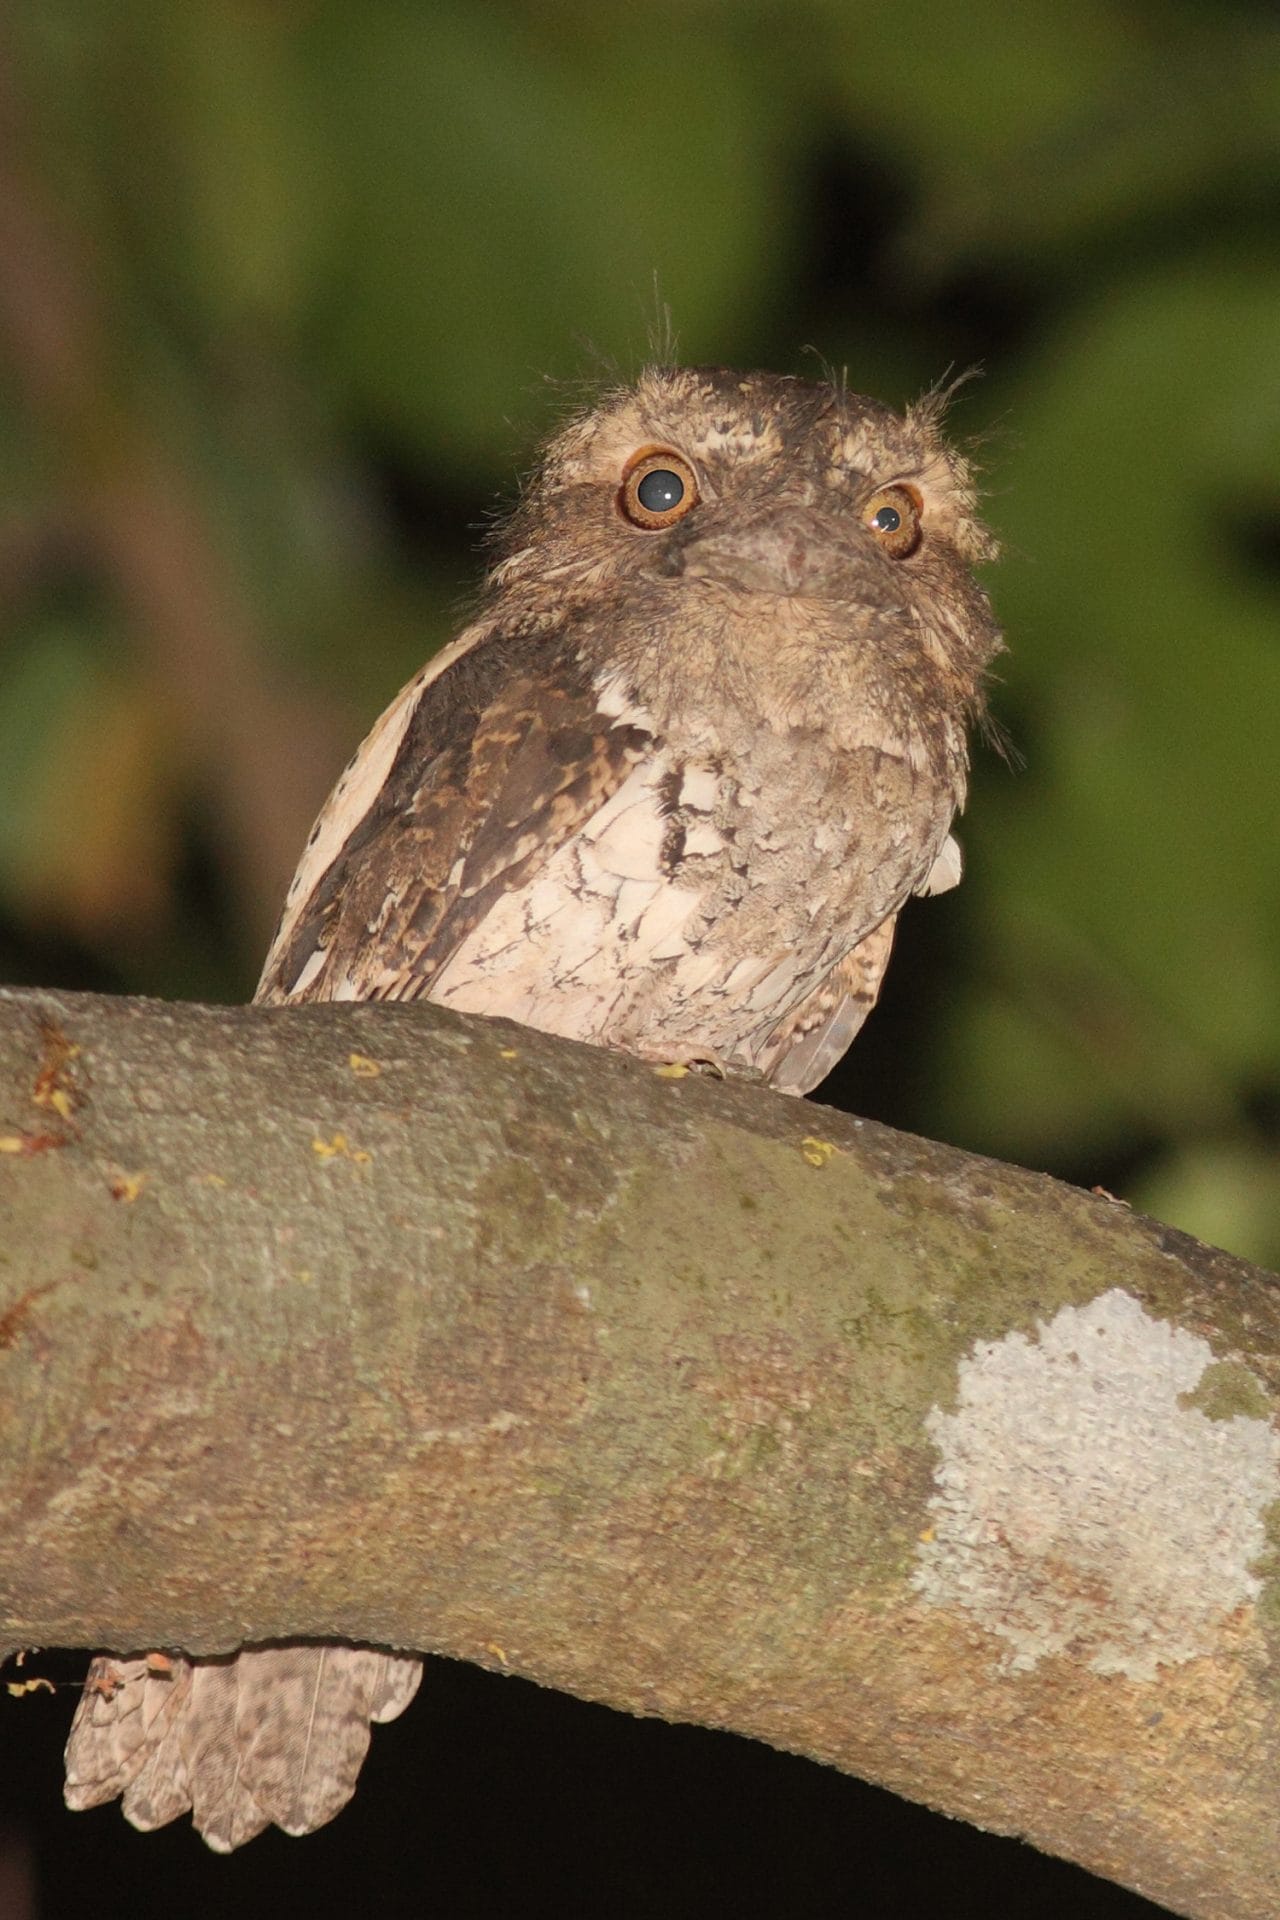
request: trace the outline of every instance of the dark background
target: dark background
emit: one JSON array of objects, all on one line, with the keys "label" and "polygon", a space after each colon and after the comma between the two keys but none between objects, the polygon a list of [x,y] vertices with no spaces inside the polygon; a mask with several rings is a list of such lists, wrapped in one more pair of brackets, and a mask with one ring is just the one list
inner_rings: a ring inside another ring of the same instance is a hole
[{"label": "dark background", "polygon": [[[635,369],[667,304],[684,358],[807,372],[847,365],[851,385],[900,405],[947,372],[982,363],[952,422],[976,447],[1005,557],[990,581],[1011,642],[994,703],[1024,765],[979,751],[960,891],[907,913],[882,1006],[824,1097],[902,1126],[1108,1189],[1204,1238],[1280,1264],[1280,38],[1271,7],[1109,0],[886,4],[430,0],[17,0],[0,35],[0,979],[186,997],[246,998],[308,821],[363,727],[456,623],[484,524],[580,383]],[[406,1720],[380,1733],[354,1805],[332,1829],[298,1844],[272,1834],[223,1862],[180,1827],[141,1838],[111,1811],[62,1814],[57,1754],[74,1694],[0,1696],[0,1919],[308,1912],[650,1914],[1154,1914],[1137,1899],[810,1765],[725,1736],[644,1723],[441,1663]]]}]

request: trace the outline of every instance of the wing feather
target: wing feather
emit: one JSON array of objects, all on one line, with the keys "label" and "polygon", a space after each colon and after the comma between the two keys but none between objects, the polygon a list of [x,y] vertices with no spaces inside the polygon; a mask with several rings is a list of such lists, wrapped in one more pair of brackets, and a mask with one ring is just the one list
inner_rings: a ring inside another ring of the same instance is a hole
[{"label": "wing feather", "polygon": [[801,1096],[819,1085],[846,1052],[874,1006],[890,956],[897,917],[892,913],[846,955],[776,1030],[759,1060],[768,1081],[779,1091]]},{"label": "wing feather", "polygon": [[[308,892],[289,903],[258,988],[258,1001],[419,998],[501,896],[526,885],[611,797],[654,745],[654,735],[633,715],[620,720],[601,710],[599,691],[567,635],[553,640],[496,634],[477,644],[449,673],[418,679],[398,702],[393,754],[384,722],[372,732],[335,792],[321,839],[331,856],[322,868],[312,867]],[[367,755],[384,775],[376,787],[361,765]]]}]

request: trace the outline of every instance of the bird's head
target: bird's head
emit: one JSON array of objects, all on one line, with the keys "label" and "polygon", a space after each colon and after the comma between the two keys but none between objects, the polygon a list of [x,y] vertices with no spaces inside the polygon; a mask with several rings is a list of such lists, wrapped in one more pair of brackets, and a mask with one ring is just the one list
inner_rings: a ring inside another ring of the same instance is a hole
[{"label": "bird's head", "polygon": [[999,636],[972,566],[995,555],[994,542],[978,518],[970,467],[941,434],[942,400],[934,394],[903,414],[832,384],[721,368],[653,368],[577,416],[553,439],[507,528],[489,590],[546,617],[580,605],[611,659],[659,682],[675,674],[684,698],[689,670],[735,682],[771,680],[788,713],[799,700],[842,702],[848,682],[884,673],[950,680],[957,703],[972,707]]}]

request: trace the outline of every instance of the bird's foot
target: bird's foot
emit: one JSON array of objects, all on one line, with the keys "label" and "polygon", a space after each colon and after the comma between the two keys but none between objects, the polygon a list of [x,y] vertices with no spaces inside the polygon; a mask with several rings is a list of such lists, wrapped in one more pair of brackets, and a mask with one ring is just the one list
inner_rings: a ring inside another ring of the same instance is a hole
[{"label": "bird's foot", "polygon": [[725,1081],[764,1083],[764,1075],[757,1069],[726,1058],[705,1047],[694,1044],[684,1047],[667,1045],[655,1045],[652,1049],[637,1049],[641,1058],[648,1060],[656,1077],[678,1079],[694,1073]]}]

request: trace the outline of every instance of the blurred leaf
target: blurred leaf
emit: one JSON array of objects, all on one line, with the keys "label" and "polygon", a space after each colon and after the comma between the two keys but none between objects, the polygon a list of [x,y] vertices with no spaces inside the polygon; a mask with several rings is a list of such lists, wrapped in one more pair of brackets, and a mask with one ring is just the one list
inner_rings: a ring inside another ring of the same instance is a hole
[{"label": "blurred leaf", "polygon": [[332,161],[348,193],[341,300],[332,317],[331,340],[354,396],[387,425],[453,465],[509,459],[515,445],[509,414],[530,412],[529,389],[542,373],[580,370],[584,341],[631,361],[643,347],[656,276],[679,321],[682,345],[693,356],[727,351],[766,280],[787,270],[774,131],[764,80],[739,59],[732,34],[712,16],[669,17],[656,35],[643,15],[603,15],[578,38],[562,41],[496,9],[437,4],[429,10],[389,4],[372,13],[336,8],[315,51],[327,77],[335,142]]},{"label": "blurred leaf", "polygon": [[100,235],[117,234],[172,310],[178,302],[214,328],[295,317],[326,261],[331,214],[320,195],[329,175],[320,162],[326,130],[314,116],[288,10],[211,0],[177,8],[156,0],[120,0],[108,10],[88,0],[57,0],[56,5],[28,10],[25,37],[31,71],[47,110],[57,114],[61,167],[78,165],[83,206],[93,203]]},{"label": "blurred leaf", "polygon": [[[1095,1076],[1102,1111],[1120,1099],[1140,1128],[1220,1127],[1232,1114],[1241,1084],[1280,1072],[1280,838],[1276,833],[1275,741],[1280,730],[1280,579],[1255,570],[1237,531],[1251,512],[1279,514],[1280,362],[1275,351],[1280,269],[1213,259],[1146,280],[1072,320],[1027,368],[1010,410],[1021,440],[1013,487],[995,504],[1011,554],[997,587],[1013,650],[1008,678],[1031,721],[1028,774],[1012,785],[987,782],[969,834],[983,966],[1033,1021],[1066,1038]],[[1040,1087],[1021,1104],[1007,1078],[993,1101],[973,1009],[952,1027],[946,1101],[952,1123],[995,1144],[1033,1123],[1033,1138],[1076,1152],[1098,1128],[1067,1091],[1053,1116],[1052,1087]]]},{"label": "blurred leaf", "polygon": [[1001,990],[1000,973],[993,967],[991,980],[960,981],[949,994],[938,1021],[940,1098],[946,1110],[943,1130],[963,1145],[1019,1159],[1034,1168],[1062,1162],[1068,1150],[1084,1142],[1083,1163],[1091,1152],[1097,1164],[1127,1141],[1135,1123],[1129,1100],[1097,1072],[1088,1054],[1040,1008]]},{"label": "blurred leaf", "polygon": [[1015,9],[997,0],[974,0],[960,8],[945,0],[917,0],[908,17],[891,7],[849,6],[845,0],[829,0],[822,10],[833,31],[830,72],[839,89],[851,132],[862,141],[870,136],[926,195],[942,194],[950,183],[986,177],[997,163],[1071,117],[1084,101],[1103,92],[1135,39],[1133,13],[1105,0],[1087,0],[1068,9],[1051,0],[1025,0]]},{"label": "blurred leaf", "polygon": [[27,635],[27,644],[8,662],[0,684],[0,887],[20,917],[73,934],[87,944],[143,941],[166,917],[174,852],[162,718],[146,687],[105,667],[87,634],[62,623]]},{"label": "blurred leaf", "polygon": [[10,891],[17,889],[23,874],[39,867],[41,826],[35,791],[47,757],[49,736],[78,698],[91,668],[88,650],[80,636],[64,626],[48,626],[19,651],[9,639],[0,687],[0,884]]},{"label": "blurred leaf", "polygon": [[1280,1153],[1244,1139],[1212,1139],[1175,1150],[1137,1183],[1131,1196],[1138,1209],[1176,1224],[1211,1244],[1230,1246],[1236,1253],[1274,1269],[1280,1269]]},{"label": "blurred leaf", "polygon": [[[1012,68],[993,86],[968,73],[992,113],[958,115],[947,125],[959,148],[927,178],[919,216],[901,236],[896,255],[910,271],[936,277],[983,259],[1075,277],[1082,245],[1128,231],[1158,241],[1161,223],[1207,214],[1229,221],[1248,209],[1273,218],[1280,167],[1280,30],[1262,21],[1226,33],[1197,14],[1166,7],[1152,13],[1144,33],[1136,32],[1132,12],[1122,28],[1119,15],[1057,10],[1040,59],[1028,61],[1023,44],[1007,48],[1031,85],[1018,89]],[[975,54],[988,57],[1004,37],[972,41]],[[1020,10],[1015,31],[1020,36],[1027,22]],[[966,129],[980,138],[963,144]]]},{"label": "blurred leaf", "polygon": [[[315,122],[294,54],[294,30],[287,10],[236,4],[236,0],[203,0],[197,6],[171,7],[158,0],[133,0],[135,27],[147,36],[146,66],[153,83],[152,151],[136,144],[131,156],[135,170],[169,161],[175,172],[169,191],[176,201],[171,253],[212,325],[226,326],[248,318],[295,318],[326,256],[329,209],[321,198],[323,128]],[[139,201],[150,204],[156,189],[139,178]]]}]

